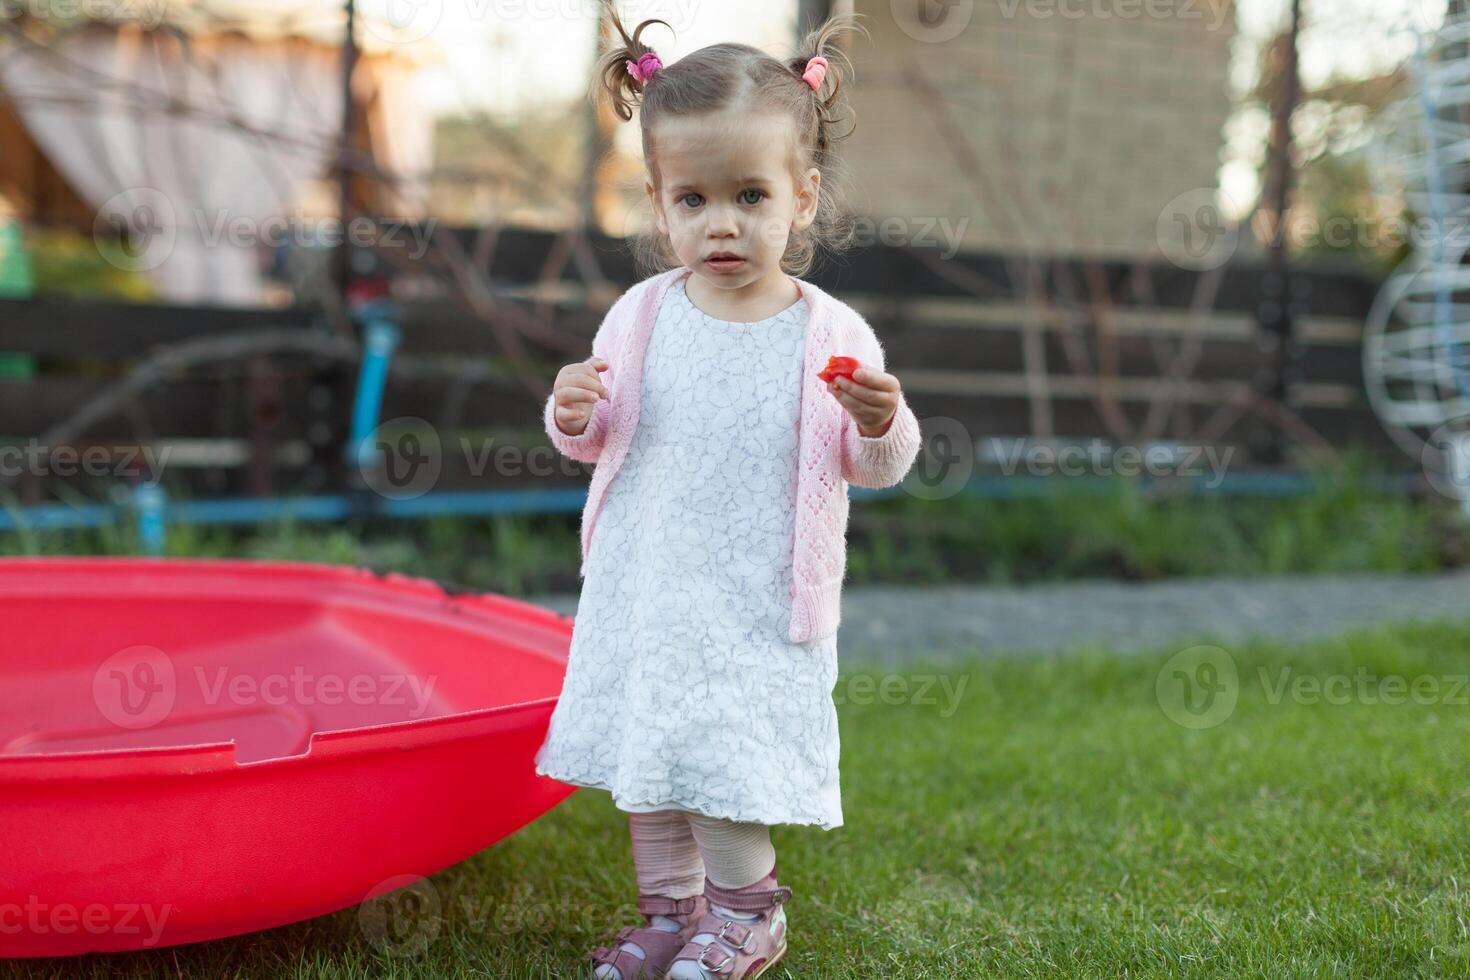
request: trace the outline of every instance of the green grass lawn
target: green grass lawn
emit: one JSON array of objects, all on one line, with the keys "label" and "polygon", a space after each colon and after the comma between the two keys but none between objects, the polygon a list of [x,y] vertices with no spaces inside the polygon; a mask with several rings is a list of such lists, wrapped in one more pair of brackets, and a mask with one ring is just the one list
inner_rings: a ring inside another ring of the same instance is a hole
[{"label": "green grass lawn", "polygon": [[[1470,626],[1420,624],[1361,631],[1298,647],[1264,643],[1228,649],[1239,681],[1208,714],[1181,716],[1170,699],[1173,648],[1122,656],[1094,649],[1047,657],[1008,656],[870,672],[847,666],[839,683],[845,827],[832,831],[783,825],[772,832],[790,903],[791,950],[772,977],[1343,977],[1470,976],[1466,811],[1470,795]],[[13,963],[1,975],[71,977],[573,977],[582,954],[637,918],[626,818],[602,791],[584,790],[512,837],[431,879],[415,903],[399,896],[298,925],[218,942],[114,957]],[[1218,679],[1186,665],[1186,676],[1213,683]],[[1309,685],[1335,676],[1326,698]]]}]

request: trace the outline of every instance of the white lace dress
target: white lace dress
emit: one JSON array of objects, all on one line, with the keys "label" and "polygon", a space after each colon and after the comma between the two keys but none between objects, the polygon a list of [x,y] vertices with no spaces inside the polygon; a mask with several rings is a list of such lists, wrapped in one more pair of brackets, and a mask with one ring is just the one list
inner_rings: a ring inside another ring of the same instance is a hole
[{"label": "white lace dress", "polygon": [[740,821],[841,826],[838,725],[833,695],[838,671],[835,635],[802,644],[789,642],[800,375],[809,308],[803,299],[758,324],[714,320],[693,305],[680,282],[669,289],[658,313],[644,365],[639,421],[628,454],[607,490],[591,543],[562,691],[536,759],[536,772],[571,784],[607,789],[620,809],[639,813],[676,807]]}]

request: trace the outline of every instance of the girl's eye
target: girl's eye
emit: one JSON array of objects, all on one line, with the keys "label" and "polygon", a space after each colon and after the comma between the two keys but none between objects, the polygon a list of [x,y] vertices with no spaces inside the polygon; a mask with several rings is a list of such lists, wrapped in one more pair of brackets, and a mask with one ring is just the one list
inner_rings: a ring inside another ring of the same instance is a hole
[{"label": "girl's eye", "polygon": [[[765,197],[765,192],[757,189],[748,189],[742,192],[742,202],[753,205],[759,204]],[[743,197],[749,194],[757,195],[754,200],[748,200]]]},{"label": "girl's eye", "polygon": [[690,192],[680,198],[680,203],[690,207],[697,207],[697,204],[688,204],[689,198],[698,198],[702,199],[698,193]]}]

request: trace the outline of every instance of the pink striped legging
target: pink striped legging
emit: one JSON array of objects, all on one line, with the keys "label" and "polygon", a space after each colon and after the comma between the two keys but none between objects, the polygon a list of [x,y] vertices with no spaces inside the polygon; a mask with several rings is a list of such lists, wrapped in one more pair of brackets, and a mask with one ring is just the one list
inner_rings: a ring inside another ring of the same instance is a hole
[{"label": "pink striped legging", "polygon": [[776,862],[768,825],[752,822],[739,822],[681,809],[668,809],[645,813],[629,812],[633,857],[640,894],[657,894],[679,899],[703,893],[705,874],[719,887],[737,889],[756,883],[772,872]]}]

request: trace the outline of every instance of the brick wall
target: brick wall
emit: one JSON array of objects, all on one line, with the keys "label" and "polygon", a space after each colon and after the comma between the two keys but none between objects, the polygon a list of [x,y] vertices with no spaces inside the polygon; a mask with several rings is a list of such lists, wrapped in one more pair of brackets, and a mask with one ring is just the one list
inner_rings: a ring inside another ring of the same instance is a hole
[{"label": "brick wall", "polygon": [[[858,75],[851,93],[859,127],[841,151],[854,173],[853,204],[872,219],[900,218],[888,233],[919,235],[940,218],[948,220],[954,244],[967,250],[1036,251],[1121,258],[1142,257],[1155,250],[1159,215],[1179,193],[1217,186],[1224,125],[1230,106],[1226,86],[1229,49],[1236,25],[1226,0],[858,0],[854,6],[873,39],[856,38],[852,52]],[[974,164],[968,171],[947,137],[939,108],[927,105],[913,79],[917,69],[943,92],[951,123],[965,134]],[[926,6],[958,20],[921,20],[915,12]]]}]

